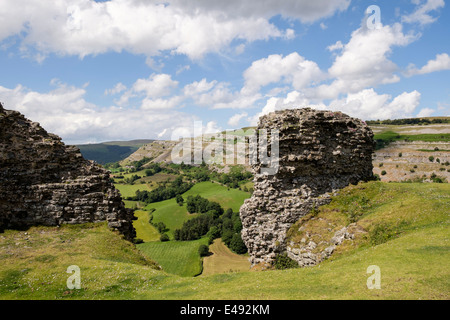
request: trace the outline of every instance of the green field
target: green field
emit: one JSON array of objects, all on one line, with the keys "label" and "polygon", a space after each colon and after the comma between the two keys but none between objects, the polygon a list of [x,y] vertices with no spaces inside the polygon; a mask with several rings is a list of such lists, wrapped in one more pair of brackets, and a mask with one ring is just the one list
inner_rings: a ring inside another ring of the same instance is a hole
[{"label": "green field", "polygon": [[126,184],[114,184],[115,188],[119,190],[123,198],[130,197],[132,197],[136,195],[136,191],[139,190],[143,191],[148,190],[146,191],[151,191],[151,188],[146,184],[136,184],[132,185]]},{"label": "green field", "polygon": [[135,237],[142,240],[145,242],[155,241],[159,241],[160,237],[160,233],[158,231],[154,226],[149,223],[149,212],[141,210],[137,210],[133,213],[137,219],[133,223],[134,228],[135,226],[137,237]]},{"label": "green field", "polygon": [[[185,200],[190,195],[194,196],[198,194],[209,200],[218,202],[225,210],[228,208],[232,208],[234,212],[238,211],[244,200],[250,197],[250,194],[236,189],[229,189],[219,184],[210,182],[202,182],[195,185],[189,190],[182,195]],[[194,214],[189,214],[186,209],[186,205],[180,206],[177,204],[175,198],[150,204],[145,207],[146,210],[156,209],[153,213],[153,223],[164,222],[169,230],[167,233],[172,240],[173,238],[173,233],[175,229],[181,228],[184,222],[196,215]]]},{"label": "green field", "polygon": [[157,262],[163,269],[165,271],[169,273],[185,277],[192,277],[201,274],[202,270],[202,259],[198,253],[198,249],[201,244],[207,245],[207,239],[205,238],[193,241],[179,241],[157,242],[149,242],[137,245],[137,248]]},{"label": "green field", "polygon": [[374,134],[374,139],[377,143],[377,150],[387,146],[391,142],[403,140],[404,141],[414,141],[435,142],[439,142],[441,141],[446,142],[450,142],[450,134],[446,133],[438,134],[404,134],[395,132],[390,130],[387,130],[382,132]]},{"label": "green field", "polygon": [[249,198],[250,194],[246,192],[236,189],[226,187],[217,183],[207,182],[202,182],[197,184],[183,195],[184,199],[185,198],[190,195],[194,196],[198,194],[205,198],[209,199],[207,200],[218,202],[225,210],[229,208],[233,209],[234,212],[238,212],[245,199]]},{"label": "green field", "polygon": [[[448,267],[450,259],[450,222],[448,209],[450,205],[450,184],[371,182],[345,188],[334,198],[325,211],[320,210],[317,217],[327,218],[334,210],[337,216],[347,218],[351,212],[362,213],[357,222],[368,231],[367,237],[361,237],[356,246],[351,246],[314,267],[258,272],[235,272],[196,277],[182,277],[161,271],[135,246],[108,229],[105,223],[55,227],[33,227],[25,231],[7,230],[0,235],[0,299],[223,299],[250,299],[254,300],[275,299],[433,299],[450,300],[450,271]],[[66,270],[69,265],[79,265],[81,272],[81,290],[67,289],[66,282],[69,275]],[[368,275],[367,268],[372,265],[379,266],[381,273],[381,289],[368,290],[367,285]],[[385,222],[389,223],[378,244],[371,243],[370,229]],[[175,244],[154,242],[140,246],[167,246]],[[367,204],[363,211],[359,212],[359,204]]]},{"label": "green field", "polygon": [[172,240],[173,238],[173,233],[175,229],[181,228],[184,222],[191,218],[197,214],[189,214],[186,209],[186,205],[180,206],[177,204],[175,199],[170,199],[163,201],[159,202],[150,204],[144,208],[147,210],[154,209],[156,210],[152,213],[153,217],[153,223],[163,222],[166,226],[168,230],[167,233]]}]

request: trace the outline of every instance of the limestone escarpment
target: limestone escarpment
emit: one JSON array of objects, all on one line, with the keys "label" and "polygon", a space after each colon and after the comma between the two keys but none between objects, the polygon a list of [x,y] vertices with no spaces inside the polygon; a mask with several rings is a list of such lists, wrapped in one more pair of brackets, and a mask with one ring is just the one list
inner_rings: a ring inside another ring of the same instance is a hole
[{"label": "limestone escarpment", "polygon": [[0,230],[8,228],[24,228],[34,225],[41,225],[52,226],[67,223],[81,223],[107,221],[109,226],[123,234],[126,239],[131,240],[136,236],[134,228],[132,224],[133,214],[131,210],[125,208],[120,195],[111,182],[108,172],[94,163],[83,158],[78,148],[71,146],[66,146],[59,137],[44,130],[38,123],[30,121],[18,112],[5,110],[0,103]]},{"label": "limestone escarpment", "polygon": [[328,203],[330,199],[329,193],[353,183],[372,179],[372,154],[374,150],[373,134],[370,128],[362,121],[348,116],[340,112],[320,111],[305,108],[273,112],[260,118],[257,130],[264,129],[268,131],[277,129],[279,133],[279,168],[275,174],[269,175],[261,173],[262,164],[257,161],[252,167],[254,175],[254,191],[252,197],[246,200],[240,210],[240,214],[243,226],[242,237],[249,251],[251,264],[270,264],[277,254],[286,251],[286,232],[297,220],[308,213],[312,208]]}]

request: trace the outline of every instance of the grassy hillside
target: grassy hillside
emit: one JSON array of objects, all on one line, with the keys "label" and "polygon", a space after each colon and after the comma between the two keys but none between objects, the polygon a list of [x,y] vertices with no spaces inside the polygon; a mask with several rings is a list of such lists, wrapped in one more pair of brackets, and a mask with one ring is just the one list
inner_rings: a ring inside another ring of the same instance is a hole
[{"label": "grassy hillside", "polygon": [[160,241],[160,234],[154,226],[149,223],[149,211],[137,210],[133,213],[137,219],[133,222],[133,226],[136,228],[137,238],[142,240],[145,242],[156,241]]},{"label": "grassy hillside", "polygon": [[210,255],[203,258],[203,269],[202,276],[204,276],[221,273],[236,272],[245,271],[249,271],[251,265],[248,259],[248,254],[244,255],[240,255],[232,252],[223,242],[221,239],[216,239],[209,247]]},{"label": "grassy hillside", "polygon": [[134,140],[130,141],[115,141],[107,142],[96,144],[91,144],[77,145],[81,152],[84,158],[89,160],[93,160],[100,164],[103,164],[120,161],[126,158],[138,150],[144,144],[152,142],[154,140]]},{"label": "grassy hillside", "polygon": [[168,273],[185,277],[193,277],[202,273],[203,266],[202,265],[202,259],[198,253],[198,249],[201,244],[207,245],[207,241],[206,237],[201,239],[192,241],[179,241],[157,242],[150,242],[139,244],[137,245],[138,249],[153,259]]},{"label": "grassy hillside", "polygon": [[[372,234],[380,236],[381,241],[370,241],[371,237],[361,237],[356,243],[315,267],[299,269],[239,272],[217,274],[192,278],[175,276],[155,269],[153,264],[134,246],[107,229],[105,224],[74,226],[64,226],[60,228],[32,228],[26,231],[7,231],[0,235],[0,299],[7,299],[240,299],[450,299],[450,272],[448,265],[450,258],[450,222],[448,209],[450,205],[450,184],[402,183],[371,182],[347,188],[334,198],[325,211],[320,211],[317,217],[324,218],[333,212],[346,220],[350,211],[358,215],[358,222],[370,236],[370,231],[379,224],[387,223],[387,228]],[[67,267],[75,264],[81,268],[81,290],[70,290],[66,288]],[[378,265],[381,271],[381,289],[369,290],[366,285],[369,275],[366,268],[371,265]]]}]

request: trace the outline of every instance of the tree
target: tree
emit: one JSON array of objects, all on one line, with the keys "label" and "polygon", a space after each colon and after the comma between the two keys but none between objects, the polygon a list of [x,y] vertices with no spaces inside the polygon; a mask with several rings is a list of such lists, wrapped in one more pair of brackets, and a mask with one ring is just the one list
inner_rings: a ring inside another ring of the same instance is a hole
[{"label": "tree", "polygon": [[207,210],[208,212],[213,211],[214,215],[214,218],[218,218],[219,216],[223,214],[224,210],[223,209],[220,205],[219,203],[215,202],[209,202],[207,205]]},{"label": "tree", "polygon": [[232,213],[233,215],[233,210],[230,208],[228,208],[225,212],[224,217],[229,218],[231,219]]},{"label": "tree", "polygon": [[162,222],[157,222],[155,226],[159,232],[160,233],[164,233],[166,230],[166,225]]},{"label": "tree", "polygon": [[209,247],[203,244],[199,246],[198,252],[201,257],[207,256],[209,253]]},{"label": "tree", "polygon": [[235,233],[232,238],[230,244],[230,249],[236,253],[239,254],[243,254],[247,252],[247,248],[244,243],[239,233]]},{"label": "tree", "polygon": [[169,236],[165,233],[163,233],[160,237],[160,241],[163,242],[168,241],[170,240]]},{"label": "tree", "polygon": [[208,232],[207,235],[208,238],[212,240],[219,238],[221,235],[221,229],[217,226],[212,226]]},{"label": "tree", "polygon": [[222,241],[228,246],[229,246],[233,237],[234,233],[233,231],[229,229],[226,229],[222,231]]},{"label": "tree", "polygon": [[182,196],[178,194],[176,197],[176,201],[179,206],[182,206],[184,202],[184,200]]}]

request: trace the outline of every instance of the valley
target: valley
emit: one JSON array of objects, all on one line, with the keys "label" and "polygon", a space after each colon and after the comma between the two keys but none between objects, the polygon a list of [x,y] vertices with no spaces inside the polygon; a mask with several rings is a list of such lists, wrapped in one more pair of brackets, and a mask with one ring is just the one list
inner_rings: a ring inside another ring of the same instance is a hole
[{"label": "valley", "polygon": [[[354,237],[344,239],[329,258],[310,268],[293,268],[281,260],[276,266],[268,269],[250,268],[248,254],[238,250],[231,239],[240,232],[239,208],[253,193],[252,177],[245,166],[222,167],[203,165],[192,166],[161,161],[160,149],[152,159],[139,152],[128,157],[131,161],[103,164],[111,173],[112,181],[121,194],[126,207],[134,210],[136,235],[134,245],[108,229],[105,223],[90,223],[57,227],[31,227],[25,231],[7,230],[1,235],[0,295],[2,299],[286,299],[450,299],[450,275],[447,267],[450,252],[448,247],[450,194],[449,183],[449,142],[448,123],[436,127],[374,126],[375,139],[384,146],[377,149],[373,158],[374,172],[380,180],[351,185],[337,192],[330,203],[312,211],[288,231],[288,238],[291,248],[297,249],[312,242],[319,243],[318,250],[331,241],[338,230],[346,227],[354,233]],[[192,240],[176,240],[177,234],[189,220],[209,216],[207,233],[191,225],[189,230],[196,230]],[[78,265],[82,273],[82,290],[69,290],[65,286],[68,275],[65,268],[70,265]],[[367,290],[367,267],[374,264],[380,267],[382,274],[382,290]],[[193,211],[188,208],[196,195],[207,200],[201,202],[211,210]],[[199,250],[202,245],[208,247],[208,254],[202,254]]]},{"label": "valley", "polygon": [[[174,231],[182,227],[184,222],[198,215],[198,213],[190,214],[186,208],[186,203],[180,206],[174,198],[152,203],[145,203],[131,200],[138,190],[150,192],[159,186],[166,184],[181,176],[186,180],[193,179],[194,187],[180,195],[185,199],[189,196],[199,195],[211,201],[218,202],[225,210],[229,208],[237,213],[244,200],[251,197],[252,179],[243,180],[236,184],[225,186],[219,175],[226,171],[230,171],[229,167],[225,169],[209,166],[202,171],[201,167],[193,167],[185,172],[180,167],[162,159],[167,160],[167,156],[174,144],[161,141],[145,145],[114,168],[110,165],[116,188],[120,191],[128,208],[138,209],[135,213],[137,219],[134,223],[139,241],[144,241],[136,246],[163,267],[167,272],[183,276],[194,276],[232,271],[237,260],[237,269],[242,272],[251,270],[244,255],[238,255],[229,250],[219,238],[209,245],[211,256],[201,257],[197,252],[200,244],[209,244],[206,236],[194,241],[174,241]],[[428,183],[448,182],[450,178],[449,154],[450,146],[450,125],[445,123],[426,125],[372,125],[376,141],[384,146],[377,149],[373,157],[374,173],[381,182],[409,182]],[[166,227],[165,233],[169,239],[166,243],[160,241],[161,234],[154,225],[162,222]],[[156,164],[164,169],[148,176],[148,169]],[[199,176],[208,181],[196,181]],[[434,161],[428,160],[432,154]],[[148,223],[151,216],[153,223]],[[136,180],[131,181],[134,175]],[[242,166],[243,171],[248,170]],[[166,158],[160,156],[165,154]]]}]

